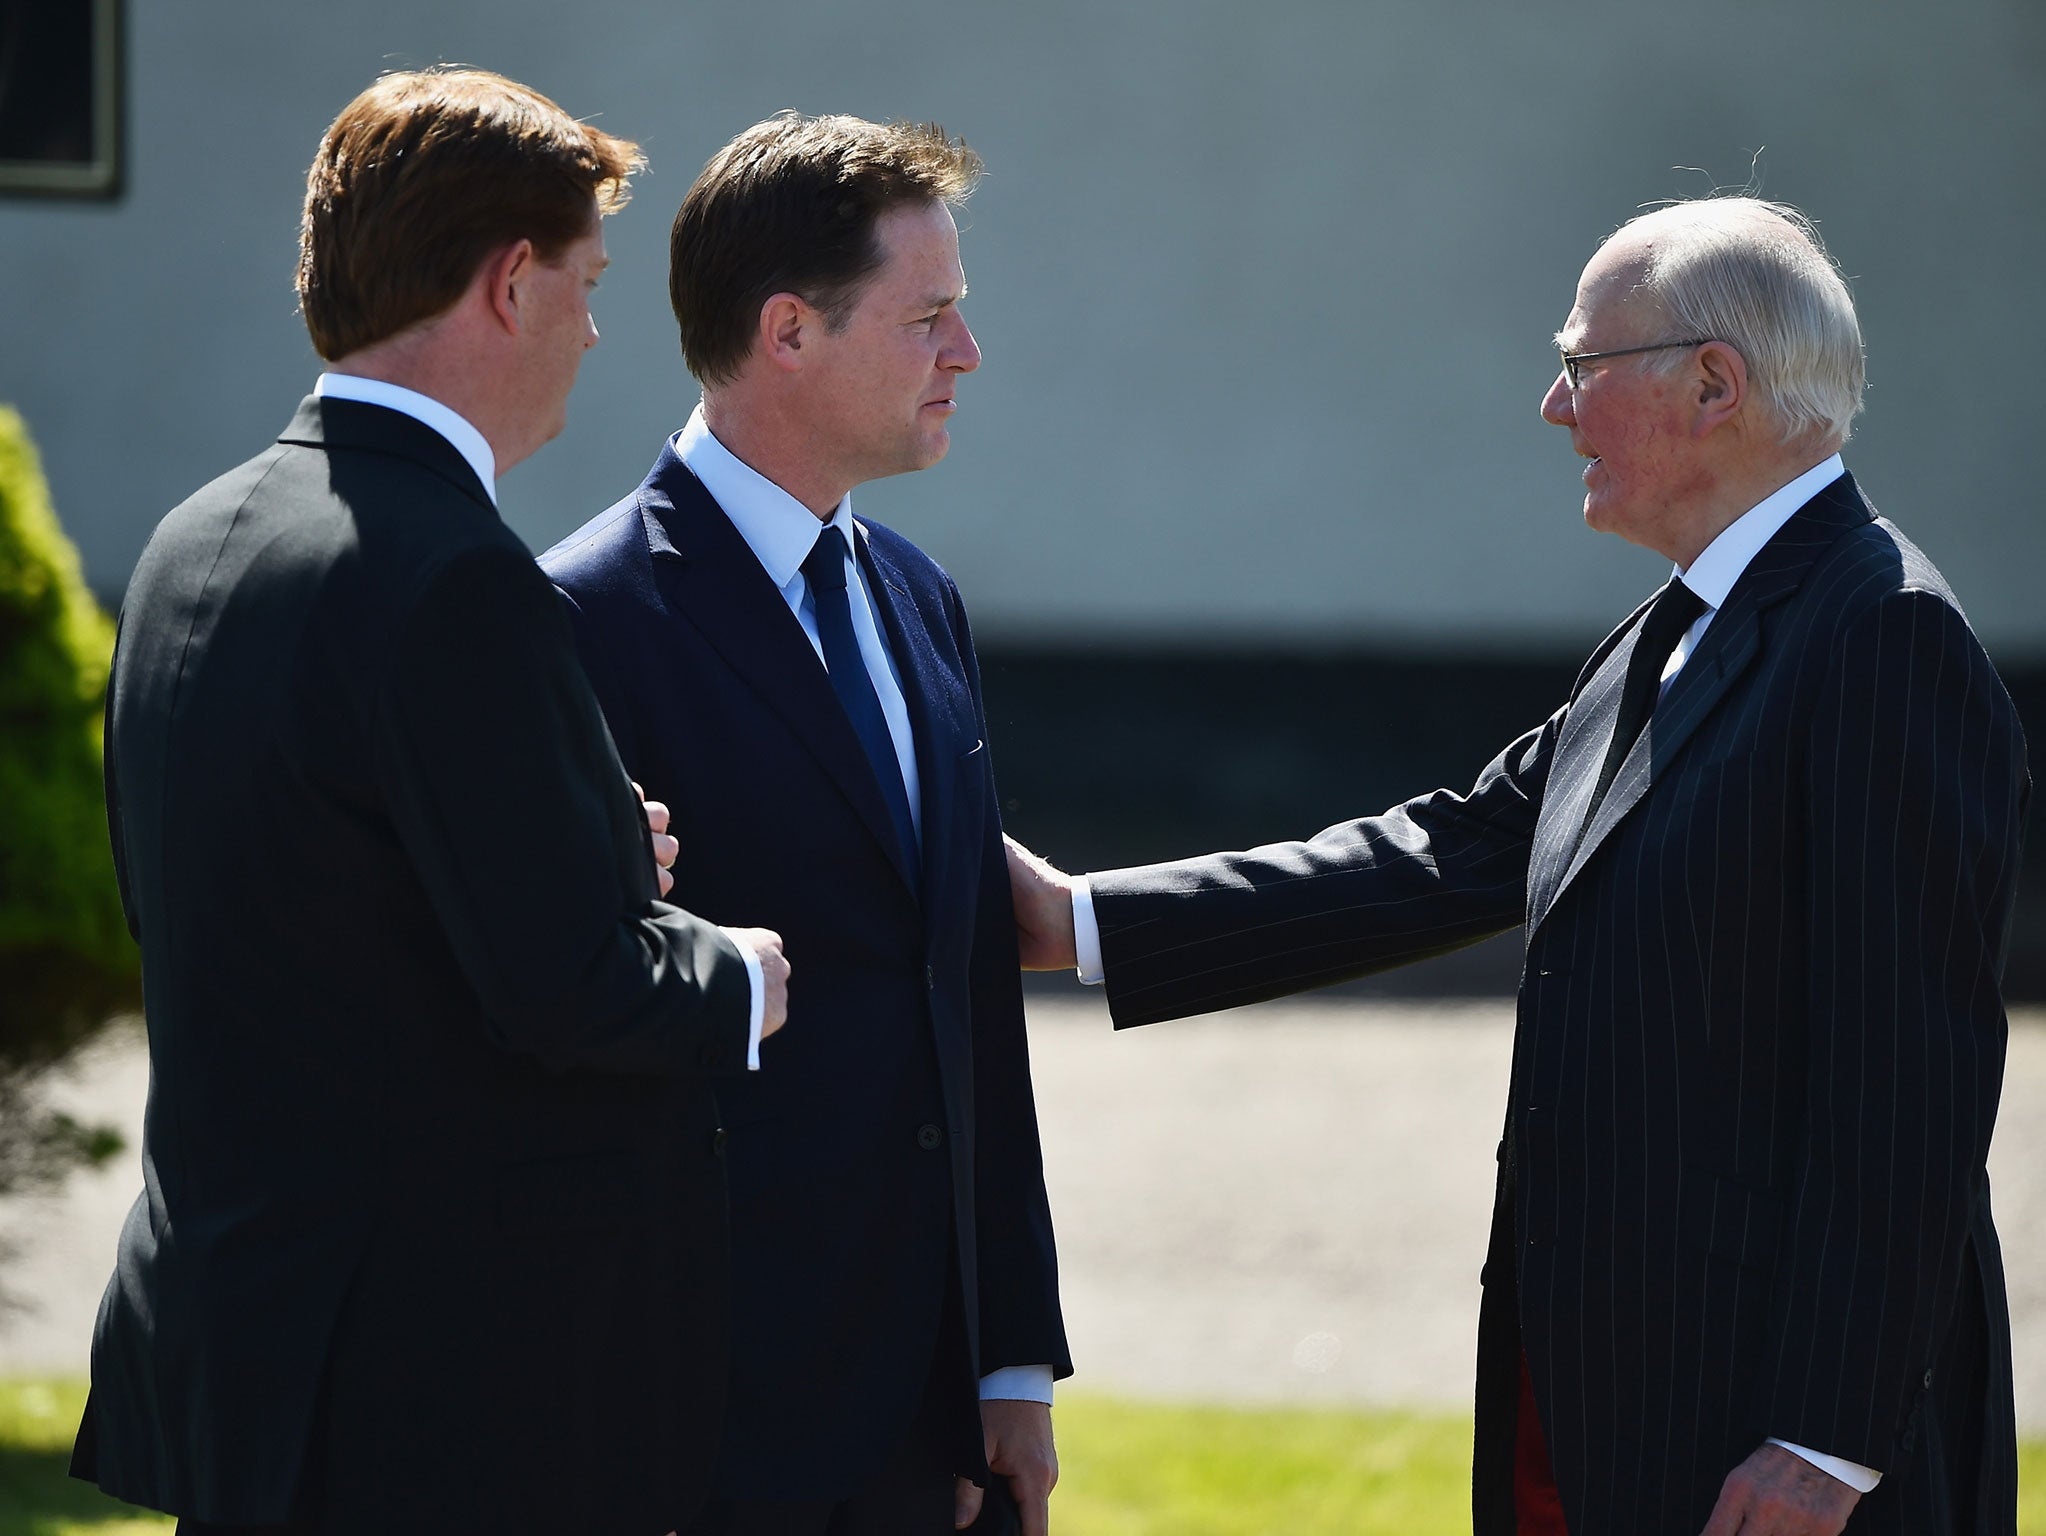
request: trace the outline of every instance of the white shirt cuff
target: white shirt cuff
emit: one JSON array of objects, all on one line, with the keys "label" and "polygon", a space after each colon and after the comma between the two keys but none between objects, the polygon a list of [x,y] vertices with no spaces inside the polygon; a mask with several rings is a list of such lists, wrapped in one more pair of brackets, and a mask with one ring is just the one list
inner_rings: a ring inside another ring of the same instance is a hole
[{"label": "white shirt cuff", "polygon": [[983,1376],[980,1381],[979,1396],[981,1400],[1015,1400],[1037,1402],[1049,1405],[1053,1402],[1054,1369],[1050,1364],[1003,1367]]},{"label": "white shirt cuff", "polygon": [[1078,979],[1086,985],[1099,985],[1104,981],[1105,969],[1102,957],[1099,930],[1092,901],[1090,879],[1085,874],[1072,878],[1072,904]]},{"label": "white shirt cuff", "polygon": [[759,959],[749,944],[741,941],[732,929],[720,929],[731,939],[738,950],[746,969],[749,981],[749,1029],[747,1053],[747,1070],[760,1071],[759,1056],[764,1019],[765,983]]},{"label": "white shirt cuff", "polygon": [[1868,1494],[1880,1483],[1882,1474],[1872,1469],[1835,1456],[1815,1451],[1771,1436],[1767,1442],[1789,1451],[1849,1486],[1861,1494]]}]

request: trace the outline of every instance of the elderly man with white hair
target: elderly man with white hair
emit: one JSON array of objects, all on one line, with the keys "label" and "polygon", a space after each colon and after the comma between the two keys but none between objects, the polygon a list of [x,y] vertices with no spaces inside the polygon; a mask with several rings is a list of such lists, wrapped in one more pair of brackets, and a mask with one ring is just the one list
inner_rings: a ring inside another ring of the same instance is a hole
[{"label": "elderly man with white hair", "polygon": [[1634,219],[1601,245],[1582,275],[1542,411],[1585,459],[1585,521],[1670,558],[1673,576],[1592,654],[1565,704],[1488,765],[1467,795],[1442,790],[1301,841],[1074,879],[1011,847],[1025,963],[1104,981],[1118,1028],[1234,1006],[1379,971],[1525,925],[1525,962],[1480,1325],[1473,1500],[1476,1532],[1627,1536],[2008,1533],[2015,1528],[2015,1449],[2008,1311],[1985,1170],[2007,1039],[2000,989],[2029,783],[2023,737],[2010,700],[1939,571],[1867,501],[1840,459],[1863,389],[1862,341],[1849,292],[1806,218],[1782,205],[1728,197],[1675,204]]}]

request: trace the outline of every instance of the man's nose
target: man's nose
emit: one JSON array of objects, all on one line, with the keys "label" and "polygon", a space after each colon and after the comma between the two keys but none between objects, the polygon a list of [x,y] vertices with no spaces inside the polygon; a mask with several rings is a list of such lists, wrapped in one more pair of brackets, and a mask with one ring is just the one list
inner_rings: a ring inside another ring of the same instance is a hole
[{"label": "man's nose", "polygon": [[952,313],[957,322],[957,333],[950,341],[941,360],[941,366],[953,371],[962,373],[974,371],[981,363],[981,353],[976,341],[965,322],[955,309]]},{"label": "man's nose", "polygon": [[1568,427],[1575,425],[1574,396],[1564,372],[1560,368],[1541,404],[1541,415],[1544,420],[1553,425]]}]

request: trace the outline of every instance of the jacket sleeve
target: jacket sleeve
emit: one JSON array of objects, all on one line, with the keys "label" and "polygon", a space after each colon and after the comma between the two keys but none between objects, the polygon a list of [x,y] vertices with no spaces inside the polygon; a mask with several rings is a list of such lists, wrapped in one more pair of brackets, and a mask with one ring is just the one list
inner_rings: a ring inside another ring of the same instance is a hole
[{"label": "jacket sleeve", "polygon": [[377,772],[394,823],[457,959],[504,1048],[533,1055],[552,1068],[663,1073],[743,1069],[750,997],[746,968],[734,945],[715,926],[657,900],[649,834],[584,675],[559,600],[528,555],[491,546],[454,557],[430,578],[403,618],[374,723]]},{"label": "jacket sleeve", "polygon": [[[1005,1367],[1051,1365],[1055,1379],[1073,1374],[1059,1298],[1056,1254],[1032,1085],[1013,909],[989,743],[979,755],[980,792],[987,806],[969,976],[974,1049],[976,1264],[979,1294],[979,1370],[983,1374]],[[965,668],[982,741],[989,740],[977,664],[963,606],[947,586],[955,639]]]},{"label": "jacket sleeve", "polygon": [[1845,625],[1811,719],[1803,794],[1808,804],[1809,1017],[1802,1086],[1807,1132],[1796,1156],[1773,1304],[1770,1361],[1758,1384],[1757,1420],[1769,1434],[1880,1470],[1898,1466],[1957,1298],[1998,1100],[2007,1037],[2000,987],[2028,784],[2022,735],[2008,696],[1959,612],[1934,592],[1897,589]]},{"label": "jacket sleeve", "polygon": [[1440,789],[1377,816],[1332,826],[1309,840],[1090,875],[1110,1006],[1117,1028],[1240,1006],[1350,979],[1465,947],[1524,921],[1530,848],[1565,709],[1515,741],[1485,769],[1467,796]]},{"label": "jacket sleeve", "polygon": [[[114,715],[119,668],[117,664],[110,667],[103,703],[102,736],[102,775],[110,841],[119,897],[126,925],[132,939],[139,944],[142,936],[128,870],[128,858],[118,777]],[[117,621],[115,656],[120,657],[121,627]]]},{"label": "jacket sleeve", "polygon": [[631,696],[620,686],[616,664],[609,650],[616,637],[604,631],[569,589],[556,582],[554,591],[565,612],[584,675],[596,699],[619,757],[629,773],[644,772],[634,766],[641,761],[635,715],[629,706]]}]

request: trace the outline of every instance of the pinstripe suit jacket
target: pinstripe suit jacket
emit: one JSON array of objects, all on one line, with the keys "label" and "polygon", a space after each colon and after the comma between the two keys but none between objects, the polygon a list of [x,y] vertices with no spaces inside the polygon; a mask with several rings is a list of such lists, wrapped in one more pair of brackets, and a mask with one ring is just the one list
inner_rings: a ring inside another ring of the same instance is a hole
[{"label": "pinstripe suit jacket", "polygon": [[1479,1533],[1510,1533],[1515,1390],[1524,1349],[1572,1536],[1688,1536],[1702,1528],[1726,1474],[1771,1435],[1884,1470],[1850,1532],[2010,1532],[2016,1516],[2009,1321],[1985,1172],[2007,1030],[1999,991],[2029,778],[2014,708],[1938,571],[1842,478],[1805,505],[1752,561],[1585,825],[1643,606],[1593,653],[1564,707],[1501,754],[1463,797],[1443,790],[1300,842],[1093,877],[1113,1017],[1119,1028],[1261,1000],[1416,960],[1523,923],[1527,936],[1501,1172],[1480,1326],[1474,1514]]}]

